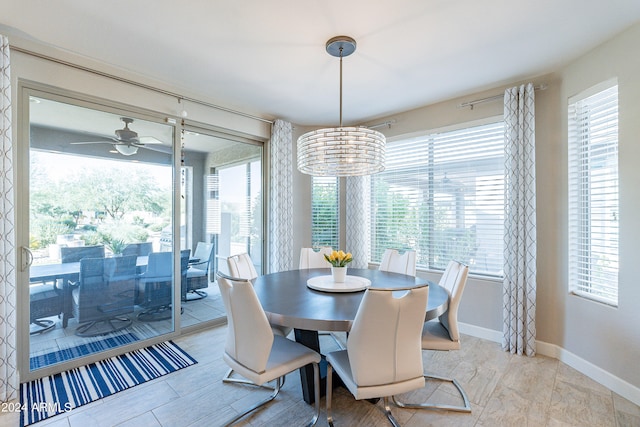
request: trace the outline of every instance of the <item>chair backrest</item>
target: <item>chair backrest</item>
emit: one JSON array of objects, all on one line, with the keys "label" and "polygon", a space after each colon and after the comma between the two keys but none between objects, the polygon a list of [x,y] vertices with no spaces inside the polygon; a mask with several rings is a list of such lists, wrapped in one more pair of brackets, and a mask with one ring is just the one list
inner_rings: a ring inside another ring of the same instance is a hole
[{"label": "chair backrest", "polygon": [[225,351],[227,355],[248,368],[256,372],[264,372],[270,354],[274,336],[265,313],[258,299],[252,284],[246,279],[236,280],[218,273],[217,281],[227,315],[227,337],[225,347]]},{"label": "chair backrest", "polygon": [[428,287],[427,285],[409,290],[401,296],[396,298],[392,290],[367,289],[355,317],[347,342],[347,350],[353,377],[356,384],[361,387],[388,384],[423,377],[421,337],[428,297]]},{"label": "chair backrest", "polygon": [[104,296],[105,300],[108,299],[113,303],[117,303],[118,307],[112,306],[108,313],[112,315],[122,314],[134,311],[135,290],[136,282],[136,267],[137,255],[128,255],[109,258],[104,258],[104,276],[107,283],[106,293]]},{"label": "chair backrest", "polygon": [[449,293],[448,309],[438,318],[445,327],[449,333],[451,340],[456,341],[460,339],[457,319],[457,315],[460,302],[466,283],[468,274],[468,266],[452,259],[449,263],[438,284],[444,287]]},{"label": "chair backrest", "polygon": [[153,242],[142,242],[140,243],[132,243],[127,245],[124,249],[121,255],[128,256],[126,255],[146,256],[153,251]]},{"label": "chair backrest", "polygon": [[137,255],[125,255],[116,257],[105,258],[104,275],[111,282],[117,280],[125,280],[134,279],[136,275],[136,265]]},{"label": "chair backrest", "polygon": [[201,270],[208,273],[209,265],[212,260],[213,256],[213,244],[204,242],[198,242],[194,254],[194,258],[198,259],[199,261],[191,266],[191,268]]},{"label": "chair backrest", "polygon": [[378,270],[416,276],[416,252],[412,250],[407,250],[402,253],[395,249],[386,249],[383,254],[379,269]]},{"label": "chair backrest", "polygon": [[60,247],[61,255],[61,262],[64,263],[78,262],[84,258],[105,258],[105,250],[104,245],[96,245],[94,246],[66,247]]},{"label": "chair backrest", "polygon": [[324,258],[324,255],[330,255],[332,251],[332,247],[323,247],[316,251],[312,248],[301,248],[300,258],[299,263],[299,269],[324,268],[330,268],[331,264]]},{"label": "chair backrest", "polygon": [[258,276],[257,272],[250,257],[247,253],[241,253],[243,254],[234,255],[227,258],[228,267],[229,271],[229,275],[234,278],[251,280],[257,278]]},{"label": "chair backrest", "polygon": [[73,290],[73,295],[74,316],[81,323],[103,319],[107,316],[97,308],[109,298],[109,285],[105,273],[105,257],[86,257],[79,260],[80,268],[77,288]]},{"label": "chair backrest", "polygon": [[171,281],[172,279],[173,261],[171,252],[151,252],[148,256],[148,262],[146,270],[142,277],[144,280],[167,281]]},{"label": "chair backrest", "polygon": [[79,282],[80,286],[79,288],[82,292],[89,288],[97,287],[101,286],[106,287],[105,274],[105,257],[85,257],[80,260]]}]

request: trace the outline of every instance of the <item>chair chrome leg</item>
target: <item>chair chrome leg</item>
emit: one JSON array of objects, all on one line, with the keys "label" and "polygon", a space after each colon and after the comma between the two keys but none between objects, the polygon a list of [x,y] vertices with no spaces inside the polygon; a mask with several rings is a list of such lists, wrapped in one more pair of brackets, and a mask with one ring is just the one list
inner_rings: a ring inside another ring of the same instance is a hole
[{"label": "chair chrome leg", "polygon": [[392,426],[396,427],[400,427],[400,425],[391,412],[391,410],[389,404],[388,397],[383,397],[383,402],[385,415],[386,415]]},{"label": "chair chrome leg", "polygon": [[327,422],[329,427],[334,427],[332,415],[331,411],[332,403],[332,383],[333,369],[331,364],[327,363],[326,389],[326,395],[325,393],[326,402],[326,406]]},{"label": "chair chrome leg", "polygon": [[319,418],[320,408],[320,386],[319,365],[316,363],[313,364],[314,372],[314,386],[315,408],[315,413],[313,417],[307,426],[308,427],[313,427],[317,422]]},{"label": "chair chrome leg", "polygon": [[458,382],[457,380],[433,375],[424,375],[424,379],[431,379],[446,382],[451,382],[457,389],[464,402],[464,406],[459,406],[440,404],[418,403],[420,404],[412,403],[407,403],[398,401],[395,396],[391,396],[395,405],[402,408],[423,409],[431,409],[452,411],[470,413],[471,411],[471,407],[470,402],[466,393]]},{"label": "chair chrome leg", "polygon": [[[250,385],[257,387],[261,387],[266,389],[273,390],[276,388],[272,387],[266,384],[260,385],[260,386],[250,381],[243,378],[232,377],[233,373],[234,373],[233,369],[229,369],[223,378],[222,382],[228,383],[232,383]],[[284,376],[283,378],[280,387],[284,385]],[[280,378],[276,380],[280,383]]]},{"label": "chair chrome leg", "polygon": [[280,390],[281,380],[279,377],[276,381],[276,385],[274,389],[272,394],[271,394],[265,399],[257,403],[224,423],[225,427],[229,426],[235,423],[240,419],[249,413],[273,400],[278,394]]}]

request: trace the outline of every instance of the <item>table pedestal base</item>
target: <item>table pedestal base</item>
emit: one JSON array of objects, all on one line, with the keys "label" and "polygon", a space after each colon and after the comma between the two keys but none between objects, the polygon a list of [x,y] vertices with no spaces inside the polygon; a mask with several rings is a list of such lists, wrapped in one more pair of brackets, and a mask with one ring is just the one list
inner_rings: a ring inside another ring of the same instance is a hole
[{"label": "table pedestal base", "polygon": [[[314,377],[313,368],[310,364],[299,369],[300,374],[303,396],[304,401],[309,404],[313,404],[315,400],[314,397]],[[320,353],[320,345],[318,331],[305,330],[299,329],[294,329],[295,341],[300,343]],[[320,396],[324,396],[326,392],[327,363],[323,354],[320,364]],[[336,387],[342,385],[341,379],[334,372],[333,381],[333,386]]]}]

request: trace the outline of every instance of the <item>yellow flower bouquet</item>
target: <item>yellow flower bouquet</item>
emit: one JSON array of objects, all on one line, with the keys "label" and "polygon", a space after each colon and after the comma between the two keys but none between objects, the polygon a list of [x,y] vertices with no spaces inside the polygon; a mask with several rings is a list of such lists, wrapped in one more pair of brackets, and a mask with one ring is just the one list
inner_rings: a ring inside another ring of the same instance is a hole
[{"label": "yellow flower bouquet", "polygon": [[334,250],[330,255],[324,255],[325,259],[334,267],[346,267],[348,263],[350,263],[353,259],[351,253],[345,253],[343,250],[337,251]]}]

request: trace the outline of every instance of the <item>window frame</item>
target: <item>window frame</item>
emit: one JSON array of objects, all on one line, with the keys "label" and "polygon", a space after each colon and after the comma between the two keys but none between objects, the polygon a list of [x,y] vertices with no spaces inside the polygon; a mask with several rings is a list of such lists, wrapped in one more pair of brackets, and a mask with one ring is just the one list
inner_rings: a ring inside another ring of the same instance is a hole
[{"label": "window frame", "polygon": [[[617,78],[612,78],[595,85],[569,98],[567,102],[567,149],[568,157],[567,168],[568,190],[567,196],[568,206],[568,293],[617,308],[619,300],[619,205],[620,198],[619,177],[619,89]],[[611,101],[615,103],[614,112],[601,116],[607,121],[602,124],[607,131],[603,134],[595,128],[600,116],[592,110],[606,106],[605,93],[615,88],[615,94],[611,95]],[[603,212],[602,206],[613,213],[610,220]],[[614,268],[609,261],[601,263],[607,256],[612,256]],[[605,185],[606,191],[598,190],[600,185]],[[602,239],[602,247],[595,243]],[[598,136],[591,136],[597,132]]]},{"label": "window frame", "polygon": [[[452,168],[451,163],[469,164],[472,160],[476,163],[483,163],[483,166],[475,166],[468,169],[472,170],[478,168],[471,175],[463,165],[451,170],[464,174],[466,179],[474,180],[479,189],[482,184],[478,183],[484,178],[500,176],[501,201],[498,203],[494,201],[495,206],[499,206],[500,210],[498,217],[493,219],[493,227],[499,227],[492,230],[493,241],[492,245],[496,245],[492,271],[487,268],[483,271],[472,268],[469,274],[489,280],[501,280],[503,276],[503,264],[504,192],[504,117],[500,115],[440,128],[432,129],[388,139],[387,154],[387,168],[385,172],[372,176],[370,213],[371,219],[371,241],[369,257],[369,262],[376,264],[380,260],[375,256],[378,251],[380,256],[386,245],[382,243],[377,244],[376,227],[378,214],[374,206],[376,199],[376,180],[380,175],[390,172],[394,167],[390,152],[389,147],[398,144],[410,144],[412,140],[419,141],[436,140],[436,144],[449,137],[455,138],[456,134],[463,135],[466,130],[473,134],[474,129],[491,132],[492,127],[499,128],[500,136],[493,141],[501,141],[497,144],[499,155],[494,151],[486,157],[468,153],[463,150],[456,151],[457,158],[442,159],[450,155],[440,151],[440,147],[435,147],[435,152],[429,154],[429,149],[425,147],[420,151],[431,157],[431,161],[424,159],[430,165],[424,168],[430,180],[438,180],[437,175],[443,175],[443,170],[447,167]],[[451,203],[456,206],[456,212],[449,215],[456,224],[460,223],[460,215],[465,215],[464,209],[478,213],[479,210],[474,211],[475,207],[470,205],[467,196],[463,196],[462,205],[459,197],[450,194]],[[449,258],[444,263],[444,257],[441,256],[442,260],[435,262],[421,263],[418,255],[418,266],[419,270],[436,271],[444,271]],[[435,191],[431,194],[440,194],[440,199],[432,198],[421,204],[436,216],[438,213],[438,202],[445,203],[445,191]],[[432,253],[437,245],[443,243],[445,239],[442,235],[439,239],[428,239],[436,243],[429,243]],[[412,249],[420,252],[415,243],[405,245],[396,249]],[[476,213],[467,214],[463,221],[470,225],[474,223],[471,219]],[[475,205],[481,207],[486,204],[483,200],[477,199],[480,203]],[[429,261],[434,257],[434,253],[427,255]],[[481,191],[474,189],[474,198]],[[445,233],[452,227],[446,227],[441,230]],[[453,257],[463,262],[469,262],[459,257]],[[486,172],[475,173],[484,168]],[[434,219],[431,226],[433,228],[436,220]],[[419,217],[415,217],[417,221],[422,221]],[[423,208],[415,207],[416,211]],[[493,169],[495,173],[487,172]],[[418,216],[425,216],[418,212]],[[458,210],[461,205],[463,210]],[[425,172],[417,172],[418,175]],[[480,237],[476,237],[477,242]],[[470,210],[467,206],[471,206]]]}]

